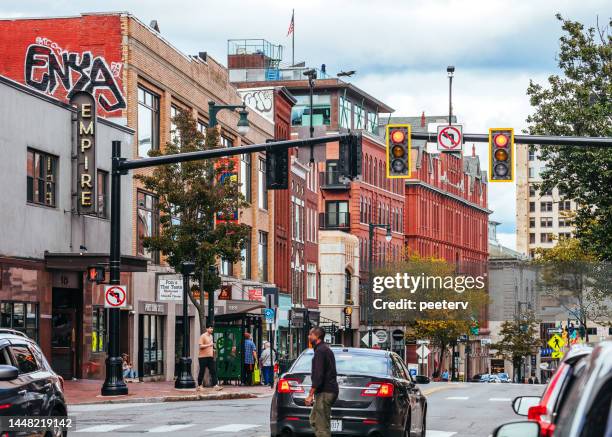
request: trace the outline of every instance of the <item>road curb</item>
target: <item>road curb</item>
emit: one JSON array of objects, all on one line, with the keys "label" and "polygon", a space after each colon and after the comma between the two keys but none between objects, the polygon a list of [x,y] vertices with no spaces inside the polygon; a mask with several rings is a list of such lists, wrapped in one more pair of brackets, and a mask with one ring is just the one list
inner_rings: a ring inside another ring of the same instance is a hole
[{"label": "road curb", "polygon": [[147,403],[177,402],[186,401],[203,401],[220,400],[243,399],[247,399],[260,397],[258,393],[216,393],[214,394],[180,395],[163,396],[155,397],[120,399],[106,399],[92,402],[72,403],[68,403],[68,406],[91,405],[114,404]]}]

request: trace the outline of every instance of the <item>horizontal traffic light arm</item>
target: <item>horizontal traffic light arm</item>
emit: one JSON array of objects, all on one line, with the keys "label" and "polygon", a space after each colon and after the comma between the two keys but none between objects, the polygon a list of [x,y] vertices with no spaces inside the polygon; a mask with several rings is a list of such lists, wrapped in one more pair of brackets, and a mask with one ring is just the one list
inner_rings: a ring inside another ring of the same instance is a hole
[{"label": "horizontal traffic light arm", "polygon": [[[570,146],[603,148],[612,147],[612,137],[582,137],[560,136],[536,135],[514,135],[514,143],[519,144],[547,145],[560,146]],[[434,143],[437,142],[437,133],[433,132],[413,132],[411,136],[413,140],[423,140]],[[480,142],[489,143],[489,134],[473,134],[465,133],[463,137],[464,142]]]},{"label": "horizontal traffic light arm", "polygon": [[171,164],[237,155],[258,152],[288,149],[296,147],[304,147],[338,141],[347,140],[352,137],[357,139],[362,135],[359,133],[345,133],[313,138],[281,141],[259,144],[225,148],[221,148],[201,151],[159,156],[132,160],[127,160],[120,158],[117,162],[113,163],[114,170],[124,173],[129,170]]}]

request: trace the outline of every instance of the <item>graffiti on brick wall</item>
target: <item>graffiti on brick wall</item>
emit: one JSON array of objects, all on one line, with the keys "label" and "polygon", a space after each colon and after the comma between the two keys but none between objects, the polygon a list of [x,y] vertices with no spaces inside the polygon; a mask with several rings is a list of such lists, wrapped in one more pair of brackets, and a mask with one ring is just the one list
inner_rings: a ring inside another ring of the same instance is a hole
[{"label": "graffiti on brick wall", "polygon": [[240,94],[245,104],[259,113],[270,121],[274,121],[273,98],[273,89],[265,89],[263,90],[259,90],[239,91]]},{"label": "graffiti on brick wall", "polygon": [[126,101],[119,84],[122,67],[121,62],[113,62],[109,65],[103,56],[94,56],[91,51],[75,52],[64,50],[56,43],[46,38],[38,37],[35,43],[30,45],[27,50],[25,60],[25,80],[26,84],[40,91],[53,95],[62,87],[68,100],[78,91],[85,91],[95,95],[101,108],[108,112],[112,112],[126,108]]}]

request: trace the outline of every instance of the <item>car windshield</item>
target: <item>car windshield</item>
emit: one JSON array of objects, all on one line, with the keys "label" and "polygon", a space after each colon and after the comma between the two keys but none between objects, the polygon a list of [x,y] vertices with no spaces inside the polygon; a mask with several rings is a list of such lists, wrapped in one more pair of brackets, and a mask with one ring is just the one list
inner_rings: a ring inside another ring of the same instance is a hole
[{"label": "car windshield", "polygon": [[[336,369],[338,374],[349,374],[353,373],[370,374],[389,374],[389,361],[387,356],[382,354],[370,355],[361,353],[355,354],[349,352],[339,351],[334,351],[334,355],[336,360]],[[311,370],[311,364],[314,353],[304,353],[298,358],[291,372],[309,373]]]}]

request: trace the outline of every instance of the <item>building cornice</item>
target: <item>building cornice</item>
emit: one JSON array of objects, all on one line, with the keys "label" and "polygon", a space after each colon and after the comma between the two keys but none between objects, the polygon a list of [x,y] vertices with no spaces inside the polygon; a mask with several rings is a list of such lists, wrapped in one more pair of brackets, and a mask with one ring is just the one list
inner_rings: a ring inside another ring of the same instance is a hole
[{"label": "building cornice", "polygon": [[409,180],[411,179],[405,181],[406,186],[420,186],[457,201],[465,205],[470,207],[481,211],[487,214],[491,214],[493,211],[481,206],[468,201],[461,197],[451,193],[447,192],[436,187],[419,180]]}]

